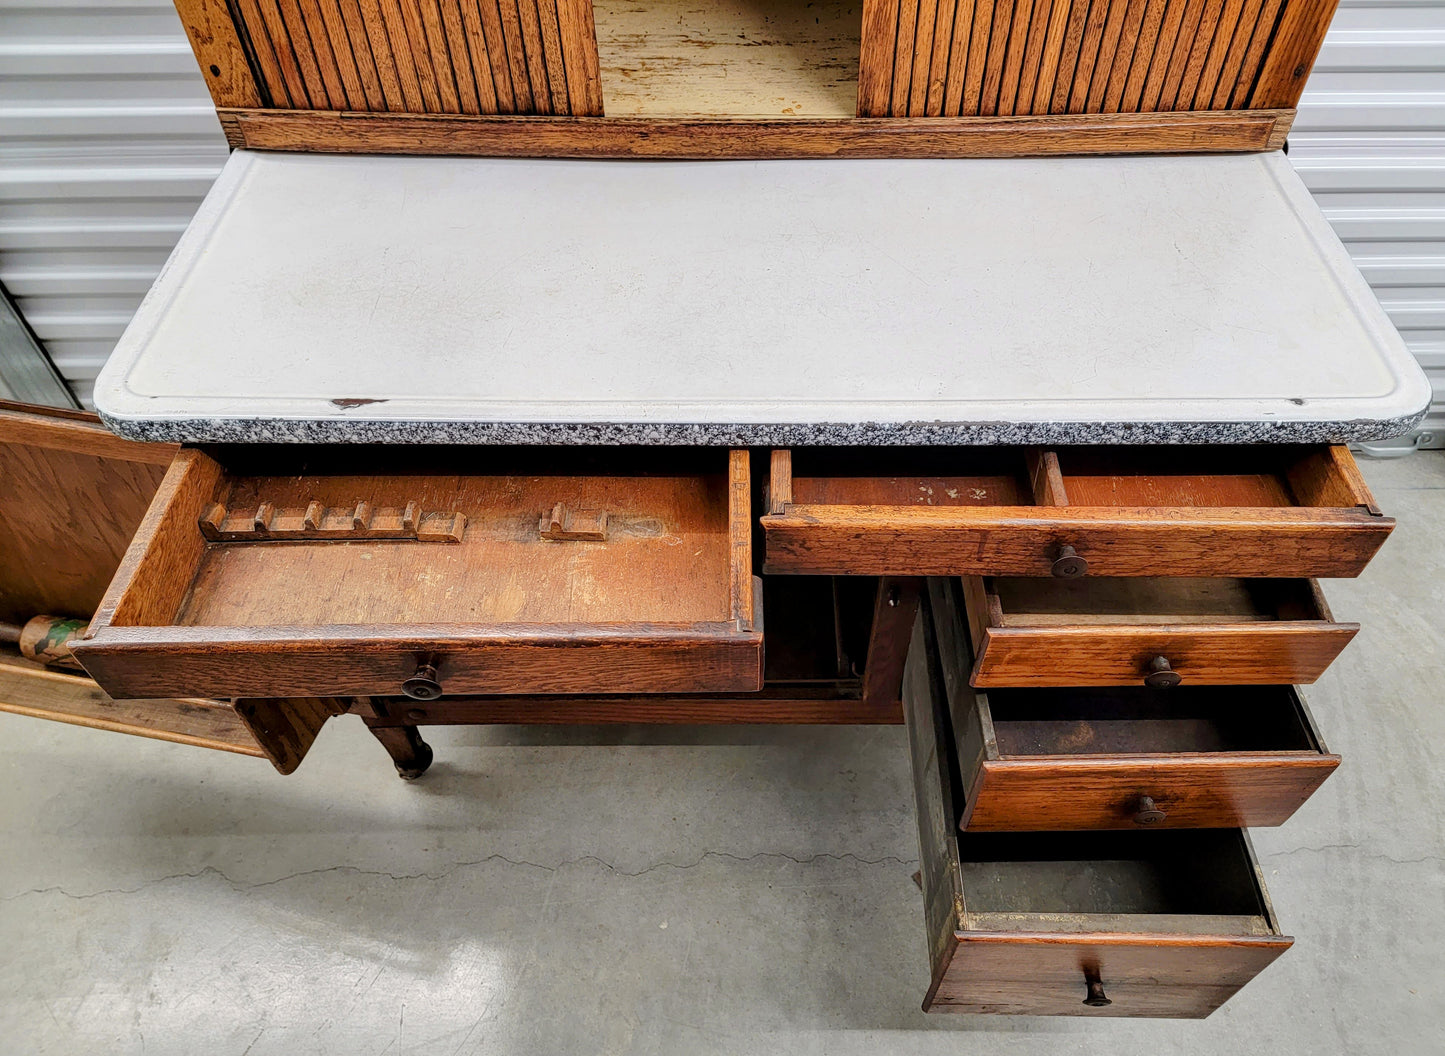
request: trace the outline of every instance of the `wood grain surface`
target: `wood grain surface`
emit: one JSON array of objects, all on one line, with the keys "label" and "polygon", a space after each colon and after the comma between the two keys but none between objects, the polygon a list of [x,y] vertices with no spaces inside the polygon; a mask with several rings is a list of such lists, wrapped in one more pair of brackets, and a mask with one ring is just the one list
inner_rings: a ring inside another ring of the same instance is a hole
[{"label": "wood grain surface", "polygon": [[1167,4],[1162,0],[957,0],[939,5],[898,0],[867,0],[863,9],[858,113],[863,116],[944,116],[1182,111],[1292,107],[1304,80],[1289,75],[1302,66],[1307,74],[1334,9],[1334,0],[1176,0]]},{"label": "wood grain surface", "polygon": [[[448,693],[717,692],[755,690],[761,685],[762,643],[752,574],[749,462],[746,452],[699,451],[694,472],[640,470],[569,476],[560,455],[546,459],[547,472],[487,476],[412,465],[410,471],[355,473],[356,463],[376,460],[342,450],[340,467],[326,472],[231,472],[201,451],[186,449],[175,461],[85,641],[73,647],[78,660],[115,696],[188,695],[266,697],[396,693],[426,655],[437,652],[439,675]],[[351,508],[364,502],[376,509],[406,506],[459,512],[467,519],[460,542],[430,543],[399,538],[348,542],[308,538],[209,543],[198,522],[215,503],[234,509]],[[607,514],[606,541],[547,539],[538,523],[558,505]]]},{"label": "wood grain surface", "polygon": [[1248,152],[1279,149],[1293,119],[1293,110],[1186,113],[1049,115],[1001,117],[812,119],[591,118],[493,117],[222,108],[217,112],[231,146],[272,150],[481,156],[710,159],[939,157],[950,158],[1109,154]]}]

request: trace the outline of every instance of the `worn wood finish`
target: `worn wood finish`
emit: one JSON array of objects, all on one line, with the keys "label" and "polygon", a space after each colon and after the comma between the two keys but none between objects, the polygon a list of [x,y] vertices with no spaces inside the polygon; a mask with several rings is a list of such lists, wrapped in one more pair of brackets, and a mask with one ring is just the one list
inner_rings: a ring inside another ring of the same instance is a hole
[{"label": "worn wood finish", "polygon": [[351,702],[340,699],[292,697],[288,699],[241,699],[234,702],[235,713],[279,772],[284,776],[294,772],[314,742],[318,733],[327,720],[348,710]]},{"label": "worn wood finish", "polygon": [[[416,114],[488,114],[601,115],[602,93],[590,5],[572,0],[239,0],[231,8],[219,0],[179,0],[178,6],[218,108],[234,107]],[[242,41],[249,43],[251,62],[245,63]]]},{"label": "worn wood finish", "polygon": [[[938,649],[938,670],[955,738],[954,753],[964,798],[958,814],[959,826],[974,831],[1228,827],[1282,825],[1338,766],[1340,757],[1329,753],[1297,689],[1284,685],[1219,690],[1183,687],[1172,689],[1007,689],[983,693],[967,684],[972,661],[965,629],[965,602],[972,618],[974,597],[967,588],[974,581],[934,578],[928,584]],[[1149,796],[1162,816],[1140,817],[1140,796]]]},{"label": "worn wood finish", "polygon": [[[1071,545],[1093,576],[1351,577],[1359,574],[1393,528],[1393,521],[1379,515],[1346,448],[1171,449],[1090,448],[1059,451],[1057,474],[1044,459],[1035,474],[1022,450],[1008,466],[998,466],[1001,449],[978,455],[918,451],[895,455],[887,467],[862,472],[820,457],[812,468],[794,469],[791,503],[764,516],[767,572],[809,574],[1050,576],[1061,546]],[[970,473],[970,459],[988,466]],[[1028,505],[1045,498],[1054,505]]]},{"label": "worn wood finish", "polygon": [[868,706],[881,709],[896,706],[901,690],[904,666],[917,613],[922,580],[916,578],[884,577],[879,580],[863,682],[863,701]]},{"label": "worn wood finish", "polygon": [[1334,623],[1315,584],[1297,581],[1168,578],[1115,580],[1090,578],[1080,580],[986,579],[969,615],[976,661],[971,681],[977,687],[1142,685],[1154,659],[1163,656],[1185,684],[1244,684],[1313,683],[1359,631],[1358,623]]},{"label": "worn wood finish", "polygon": [[[446,693],[720,692],[757,689],[761,682],[761,631],[751,567],[749,462],[746,454],[701,450],[694,455],[619,454],[594,473],[566,474],[567,455],[514,452],[514,474],[483,475],[462,471],[477,464],[467,453],[394,455],[396,471],[355,472],[379,459],[353,451],[277,453],[293,470],[263,458],[258,469],[229,470],[199,450],[179,454],[85,640],[73,652],[113,695],[264,697],[394,694],[431,653]],[[435,543],[383,538],[340,545],[326,538],[282,538],[261,542],[210,542],[200,524],[215,504],[238,510],[305,508],[444,509],[466,518],[460,540]],[[559,504],[579,510],[608,510],[606,541],[550,538],[538,531],[539,521]],[[508,455],[488,463],[504,469]]]},{"label": "worn wood finish", "polygon": [[92,728],[265,758],[266,753],[228,703],[195,699],[152,699],[117,701],[108,696],[87,676],[44,668],[15,656],[0,653],[0,711]]},{"label": "worn wood finish", "polygon": [[[859,116],[891,116],[1092,113],[1280,108],[1294,106],[1334,10],[1335,0],[1173,0],[969,0],[957,0],[936,10],[929,1],[883,0],[865,5],[862,27]],[[957,90],[930,91],[934,82],[957,86]],[[947,55],[946,63],[919,59]]]},{"label": "worn wood finish", "polygon": [[[1199,1017],[1207,1016],[1293,943],[1281,933],[1247,840],[1238,830],[1147,833],[958,834],[960,780],[938,665],[937,643],[924,616],[916,630],[903,692],[920,829],[920,872],[933,978],[923,1005],[926,1011],[1060,1015]],[[1084,1005],[1093,981],[1113,1003],[1100,1008]]]},{"label": "worn wood finish", "polygon": [[0,556],[0,622],[22,625],[39,615],[88,619],[95,610],[147,507],[176,448],[124,441],[105,430],[94,415],[0,402]]},{"label": "worn wood finish", "polygon": [[671,118],[569,119],[222,109],[218,114],[231,147],[267,150],[485,156],[617,158],[739,159],[836,157],[841,158],[954,158],[1108,154],[1253,152],[1280,148],[1293,120],[1293,110],[1052,116],[747,120]]}]

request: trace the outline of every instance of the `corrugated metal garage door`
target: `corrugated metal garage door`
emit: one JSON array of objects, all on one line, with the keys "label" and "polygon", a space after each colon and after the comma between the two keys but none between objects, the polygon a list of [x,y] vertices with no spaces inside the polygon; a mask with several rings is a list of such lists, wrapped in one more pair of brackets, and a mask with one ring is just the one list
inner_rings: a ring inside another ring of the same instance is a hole
[{"label": "corrugated metal garage door", "polygon": [[1290,156],[1435,385],[1435,404],[1419,438],[1429,446],[1445,446],[1445,3],[1440,0],[1343,0],[1308,85],[1289,143]]},{"label": "corrugated metal garage door", "polygon": [[76,393],[86,401],[95,376],[224,161],[227,149],[209,97],[170,1],[0,0],[0,278]]},{"label": "corrugated metal garage door", "polygon": [[[167,0],[110,4],[68,0],[0,0],[0,278],[81,399],[224,159],[225,144],[175,13]],[[1407,339],[1434,378],[1439,399],[1430,424],[1435,444],[1445,444],[1445,0],[1344,0],[1311,81],[1290,144],[1292,158]]]}]

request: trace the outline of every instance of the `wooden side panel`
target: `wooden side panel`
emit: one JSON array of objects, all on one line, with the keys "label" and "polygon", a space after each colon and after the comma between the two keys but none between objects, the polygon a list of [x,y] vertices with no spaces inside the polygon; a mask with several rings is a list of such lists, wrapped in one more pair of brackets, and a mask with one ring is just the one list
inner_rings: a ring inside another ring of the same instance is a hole
[{"label": "wooden side panel", "polygon": [[47,669],[18,658],[0,655],[0,711],[98,729],[260,757],[266,754],[229,704],[217,701],[178,699],[113,700],[86,676]]},{"label": "wooden side panel", "polygon": [[1223,685],[1313,683],[1358,632],[1359,624],[1278,621],[1240,625],[1106,626],[988,627],[973,676],[974,686],[985,687],[1141,685],[1151,660],[1163,655],[1186,685]]},{"label": "wooden side panel", "polygon": [[961,926],[963,887],[957,848],[958,805],[944,695],[933,670],[936,652],[928,604],[923,604],[916,619],[904,674],[902,697],[908,736],[920,846],[920,879],[924,900],[924,919],[930,959],[932,981],[925,1009],[947,975],[957,947],[956,933]]},{"label": "wooden side panel", "polygon": [[20,624],[41,615],[88,619],[97,608],[176,450],[170,445],[141,444],[123,440],[104,430],[96,416],[0,403],[0,585],[0,622]]},{"label": "wooden side panel", "polygon": [[[590,0],[237,0],[238,24],[222,15],[227,5],[219,0],[181,0],[183,19],[191,11],[187,27],[219,108],[269,106],[279,109],[417,114],[494,114],[601,115],[602,97],[595,31]],[[240,76],[241,38],[248,39],[255,62]]]},{"label": "wooden side panel", "polygon": [[[872,0],[864,8],[859,103],[859,116],[965,116],[1002,114],[1093,113],[1293,108],[1338,0],[1170,0],[1011,0],[962,0],[935,8],[933,0]],[[959,28],[972,42],[960,47]],[[920,91],[920,62],[928,91]],[[946,87],[933,92],[933,79]]]},{"label": "wooden side panel", "polygon": [[175,0],[175,5],[216,107],[252,107],[264,105],[261,91],[241,41],[226,0]]}]

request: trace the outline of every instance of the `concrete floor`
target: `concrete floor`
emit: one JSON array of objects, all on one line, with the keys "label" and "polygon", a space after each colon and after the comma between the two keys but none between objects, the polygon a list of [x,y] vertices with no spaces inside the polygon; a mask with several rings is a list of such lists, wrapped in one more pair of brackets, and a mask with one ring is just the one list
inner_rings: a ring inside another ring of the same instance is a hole
[{"label": "concrete floor", "polygon": [[1361,579],[1327,586],[1336,617],[1364,624],[1358,639],[1308,696],[1318,724],[1345,764],[1285,828],[1253,833],[1279,917],[1297,946],[1206,1022],[1096,1021],[926,1016],[917,1010],[927,981],[907,755],[902,728],[520,728],[431,730],[439,761],[420,783],[403,784],[358,719],[333,721],[296,776],[281,779],[264,762],[0,714],[5,749],[0,774],[0,1053],[277,1055],[407,1053],[1015,1053],[1440,1054],[1445,1041],[1445,454],[1364,465],[1381,505],[1400,522],[1395,536]]}]

